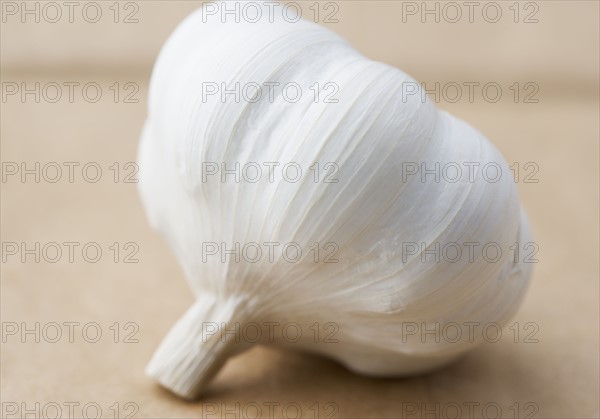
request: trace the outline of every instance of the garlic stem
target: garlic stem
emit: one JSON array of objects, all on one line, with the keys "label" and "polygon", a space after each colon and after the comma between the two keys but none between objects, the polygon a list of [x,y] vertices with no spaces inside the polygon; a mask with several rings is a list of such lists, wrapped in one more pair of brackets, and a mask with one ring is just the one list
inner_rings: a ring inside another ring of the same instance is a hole
[{"label": "garlic stem", "polygon": [[159,383],[185,399],[196,399],[204,392],[207,386],[229,357],[248,348],[241,341],[234,323],[239,320],[238,301],[234,300],[223,301],[211,295],[202,295],[197,300],[175,324],[161,343],[146,368],[146,373],[156,379]]}]

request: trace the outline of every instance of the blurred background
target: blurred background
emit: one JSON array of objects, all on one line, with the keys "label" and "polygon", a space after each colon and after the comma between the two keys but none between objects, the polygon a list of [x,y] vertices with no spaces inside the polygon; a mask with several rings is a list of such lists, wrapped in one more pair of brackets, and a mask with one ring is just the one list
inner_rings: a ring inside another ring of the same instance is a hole
[{"label": "blurred background", "polygon": [[202,4],[198,1],[1,2],[1,70],[2,95],[0,119],[2,174],[1,225],[2,256],[0,310],[2,324],[1,385],[2,417],[111,417],[167,418],[236,416],[256,418],[255,404],[261,408],[261,417],[456,417],[457,405],[461,417],[599,417],[599,52],[599,2],[591,1],[408,2],[404,1],[298,1],[304,17],[337,31],[367,57],[399,67],[424,85],[437,105],[474,125],[496,145],[518,174],[515,178],[539,248],[532,282],[523,306],[500,342],[486,343],[447,369],[415,378],[381,380],[357,376],[327,359],[260,346],[230,361],[214,381],[206,398],[196,403],[182,403],[144,375],[144,367],[161,338],[194,299],[173,256],[163,242],[148,226],[136,189],[136,148],[145,116],[148,81],[160,46],[183,18]]}]

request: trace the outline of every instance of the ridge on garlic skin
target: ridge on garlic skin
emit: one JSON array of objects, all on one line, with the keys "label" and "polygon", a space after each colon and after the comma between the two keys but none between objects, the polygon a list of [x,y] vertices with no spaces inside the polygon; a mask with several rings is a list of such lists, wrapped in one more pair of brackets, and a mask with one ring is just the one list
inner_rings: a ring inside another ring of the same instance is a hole
[{"label": "ridge on garlic skin", "polygon": [[[419,176],[402,179],[401,162],[459,162],[498,163],[504,174],[511,172],[501,155],[479,132],[416,95],[403,95],[405,84],[417,82],[396,68],[364,58],[338,35],[309,21],[241,23],[202,20],[200,9],[184,20],[162,48],[151,79],[148,114],[138,152],[140,193],[151,225],[163,235],[183,269],[196,300],[166,336],[147,367],[147,373],[179,396],[188,399],[199,398],[227,359],[253,346],[238,336],[207,333],[206,324],[242,325],[254,322],[295,322],[306,325],[336,322],[336,343],[315,342],[313,336],[305,333],[298,342],[258,341],[325,355],[364,375],[397,376],[423,373],[449,363],[477,345],[464,336],[457,342],[421,342],[421,337],[401,334],[403,323],[434,324],[473,322],[505,324],[518,308],[528,284],[531,267],[507,252],[494,264],[478,258],[471,263],[423,262],[418,254],[404,259],[402,243],[496,242],[505,250],[515,243],[531,241],[529,228],[510,175],[493,184],[485,181],[422,182]],[[303,180],[292,184],[276,174],[273,182],[264,177],[257,182],[223,182],[217,175],[203,180],[202,162],[242,163],[294,162],[307,169],[315,162],[338,164],[335,184]],[[336,84],[338,103],[315,102],[310,94],[291,104],[276,94],[273,102],[264,97],[253,103],[202,97],[204,82],[251,83],[277,82],[283,85],[292,80],[308,92],[315,82]],[[202,257],[205,243],[223,243],[230,250],[238,243],[267,243],[297,243],[305,250],[315,243],[334,243],[338,246],[337,263],[314,262],[308,253],[297,263],[262,259],[255,263]]]}]

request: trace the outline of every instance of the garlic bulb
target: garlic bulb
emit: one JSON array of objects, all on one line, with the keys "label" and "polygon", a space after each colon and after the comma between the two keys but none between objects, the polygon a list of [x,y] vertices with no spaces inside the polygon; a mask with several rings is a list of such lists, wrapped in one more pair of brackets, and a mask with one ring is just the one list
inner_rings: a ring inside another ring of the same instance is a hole
[{"label": "garlic bulb", "polygon": [[[447,364],[481,341],[481,332],[453,331],[451,339],[431,336],[448,326],[504,324],[519,306],[531,272],[516,250],[531,239],[509,168],[497,150],[476,130],[425,101],[418,83],[396,68],[366,59],[335,33],[306,20],[293,21],[270,13],[263,4],[263,18],[256,22],[216,17],[209,20],[202,9],[189,16],[170,37],[157,60],[150,87],[149,110],[139,150],[140,192],[152,226],[162,233],[178,259],[197,300],[170,331],[149,364],[146,372],[182,398],[198,398],[226,359],[258,343],[281,345],[330,356],[358,373],[380,376],[415,374]],[[293,323],[296,331],[268,333],[265,325],[276,325],[279,331]]]}]

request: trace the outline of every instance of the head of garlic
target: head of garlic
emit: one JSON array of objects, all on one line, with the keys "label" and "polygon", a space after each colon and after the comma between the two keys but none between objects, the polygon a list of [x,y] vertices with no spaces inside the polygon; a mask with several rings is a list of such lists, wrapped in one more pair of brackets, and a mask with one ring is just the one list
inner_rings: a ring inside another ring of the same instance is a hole
[{"label": "head of garlic", "polygon": [[[520,305],[530,274],[529,266],[508,250],[515,244],[529,241],[529,231],[508,166],[495,148],[476,130],[424,100],[415,81],[396,68],[367,59],[333,32],[305,20],[293,21],[277,16],[257,22],[209,19],[201,9],[183,21],[162,49],[151,79],[148,116],[139,149],[140,191],[151,224],[164,235],[185,273],[197,300],[168,333],[146,370],[162,384],[184,398],[197,398],[227,359],[256,343],[275,343],[330,356],[358,373],[381,376],[415,374],[449,363],[482,340],[464,333],[459,339],[423,339],[423,333],[407,333],[406,323],[430,331],[446,324],[504,324]],[[286,324],[292,322],[301,326],[301,336],[292,342],[263,332],[257,341],[239,336],[245,325]],[[431,170],[449,164],[473,169],[456,181],[421,174],[407,176],[407,169]],[[450,243],[463,245],[463,256],[453,262],[432,254]],[[327,342],[306,331],[312,325],[334,324],[335,340]],[[482,246],[494,242],[504,251],[497,260],[481,257]],[[496,182],[482,176],[482,167],[493,163],[503,174]],[[292,242],[303,254],[290,260],[279,249]],[[291,162],[303,172],[299,180],[279,169]],[[239,176],[242,168],[262,168],[262,176]],[[248,243],[256,244],[251,258],[238,255]],[[300,87],[300,96],[285,91],[291,83]],[[473,254],[467,257],[465,243],[477,243]],[[406,86],[417,86],[418,94],[407,94]],[[336,100],[323,100],[333,90]]]}]

